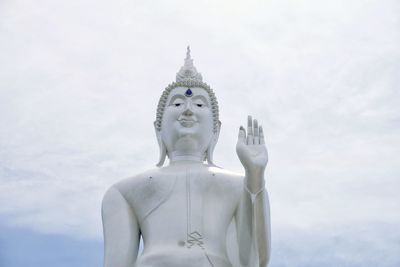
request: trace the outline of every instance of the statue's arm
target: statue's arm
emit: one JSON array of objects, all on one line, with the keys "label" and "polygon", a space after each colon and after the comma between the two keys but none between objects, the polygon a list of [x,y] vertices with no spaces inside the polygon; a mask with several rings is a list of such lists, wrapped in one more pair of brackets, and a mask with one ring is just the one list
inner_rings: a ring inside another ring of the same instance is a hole
[{"label": "statue's arm", "polygon": [[111,187],[104,196],[102,204],[102,214],[104,238],[104,267],[132,267],[136,261],[139,245],[140,233],[137,220],[133,211],[129,204],[119,191],[118,189]]},{"label": "statue's arm", "polygon": [[238,141],[236,148],[239,158],[245,169],[245,175],[243,187],[243,192],[238,205],[235,217],[236,221],[240,260],[243,265],[248,266],[256,266],[263,267],[267,266],[270,256],[271,249],[270,245],[271,241],[270,226],[270,210],[268,196],[265,186],[264,172],[268,161],[268,154],[266,149],[262,127],[258,127],[258,122],[249,116],[247,136],[244,128],[240,126]]},{"label": "statue's arm", "polygon": [[268,265],[271,250],[270,213],[268,194],[263,184],[258,186],[249,184],[252,175],[261,175],[259,174],[246,173],[243,186],[243,191],[235,215],[240,261],[245,266],[257,266],[264,267]]}]

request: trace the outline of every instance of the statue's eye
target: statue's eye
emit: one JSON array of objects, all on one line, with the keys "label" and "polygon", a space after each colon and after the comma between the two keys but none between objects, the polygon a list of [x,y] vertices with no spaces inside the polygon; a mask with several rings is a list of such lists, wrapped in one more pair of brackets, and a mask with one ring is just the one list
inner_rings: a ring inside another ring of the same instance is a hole
[{"label": "statue's eye", "polygon": [[199,107],[202,107],[204,105],[202,104],[195,104]]},{"label": "statue's eye", "polygon": [[177,107],[178,107],[182,104],[180,103],[175,103],[174,105]]}]

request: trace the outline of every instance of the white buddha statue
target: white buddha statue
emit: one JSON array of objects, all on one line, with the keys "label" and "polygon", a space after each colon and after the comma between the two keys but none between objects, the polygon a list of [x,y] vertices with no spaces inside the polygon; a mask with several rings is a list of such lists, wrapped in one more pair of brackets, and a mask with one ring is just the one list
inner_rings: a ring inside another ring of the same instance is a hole
[{"label": "white buddha statue", "polygon": [[[268,197],[265,187],[264,174],[268,159],[262,127],[249,116],[247,130],[240,126],[236,150],[245,171],[245,176],[222,169],[214,165],[212,154],[217,142],[221,124],[219,120],[217,100],[211,88],[203,82],[201,74],[194,68],[189,47],[184,65],[177,74],[176,80],[165,89],[159,101],[156,119],[154,124],[160,150],[160,159],[156,168],[121,181],[112,186],[105,194],[102,205],[102,212],[105,248],[104,267],[214,267],[267,266],[270,255],[270,221]],[[138,256],[140,237],[143,237],[143,252]],[[169,166],[162,167],[167,156],[169,160]]]}]

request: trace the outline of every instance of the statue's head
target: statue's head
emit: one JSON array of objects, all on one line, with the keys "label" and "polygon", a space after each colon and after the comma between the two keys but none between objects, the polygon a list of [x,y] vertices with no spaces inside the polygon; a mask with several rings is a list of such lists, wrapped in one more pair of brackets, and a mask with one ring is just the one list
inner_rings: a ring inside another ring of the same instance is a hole
[{"label": "statue's head", "polygon": [[160,158],[157,166],[162,167],[166,157],[173,158],[185,157],[185,155],[191,155],[199,158],[203,161],[207,160],[209,164],[213,164],[213,151],[218,139],[220,127],[218,104],[215,95],[210,86],[203,82],[201,74],[196,69],[193,65],[193,61],[190,56],[190,50],[188,46],[187,54],[184,65],[176,75],[176,81],[166,87],[160,98],[158,105],[156,119],[154,124],[160,149]]}]

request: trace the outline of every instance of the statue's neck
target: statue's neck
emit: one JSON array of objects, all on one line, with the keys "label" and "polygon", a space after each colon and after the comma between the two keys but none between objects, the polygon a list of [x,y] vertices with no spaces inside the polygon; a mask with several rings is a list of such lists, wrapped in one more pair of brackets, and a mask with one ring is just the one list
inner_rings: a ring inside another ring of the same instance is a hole
[{"label": "statue's neck", "polygon": [[202,151],[202,145],[200,144],[198,139],[190,135],[186,135],[179,138],[176,142],[171,148],[170,152],[168,154],[170,160],[170,164],[181,162],[194,162],[203,163],[205,158],[205,153],[200,151]]},{"label": "statue's neck", "polygon": [[174,151],[169,154],[170,164],[174,164],[174,163],[186,161],[202,163],[204,162],[204,154],[200,153],[185,153],[177,151]]}]

